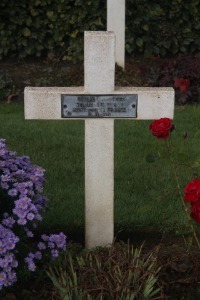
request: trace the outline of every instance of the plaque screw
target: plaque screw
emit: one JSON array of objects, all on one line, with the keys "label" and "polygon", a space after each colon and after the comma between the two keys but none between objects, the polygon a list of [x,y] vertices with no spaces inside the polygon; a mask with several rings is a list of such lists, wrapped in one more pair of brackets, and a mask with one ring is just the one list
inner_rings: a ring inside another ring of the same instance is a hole
[{"label": "plaque screw", "polygon": [[67,108],[67,105],[64,105],[64,108]]},{"label": "plaque screw", "polygon": [[135,108],[135,105],[133,103],[132,107]]}]

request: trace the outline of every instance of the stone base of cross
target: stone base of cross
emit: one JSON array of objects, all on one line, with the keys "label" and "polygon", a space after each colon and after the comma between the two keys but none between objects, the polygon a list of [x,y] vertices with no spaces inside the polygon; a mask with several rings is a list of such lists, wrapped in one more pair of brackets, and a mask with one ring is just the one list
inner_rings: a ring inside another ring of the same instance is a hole
[{"label": "stone base of cross", "polygon": [[25,119],[31,119],[60,120],[79,119],[81,118],[85,120],[85,243],[87,248],[110,245],[113,241],[114,235],[114,219],[113,215],[114,207],[114,122],[115,118],[124,118],[132,120],[157,119],[163,117],[173,118],[174,108],[174,90],[170,88],[115,87],[115,37],[113,32],[85,32],[84,39],[84,87],[25,87]]}]

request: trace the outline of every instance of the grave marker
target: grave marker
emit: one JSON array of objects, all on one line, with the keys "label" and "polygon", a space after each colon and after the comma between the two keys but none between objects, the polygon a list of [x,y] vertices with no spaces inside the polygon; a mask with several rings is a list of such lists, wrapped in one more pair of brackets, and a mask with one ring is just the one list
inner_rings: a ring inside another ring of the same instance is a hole
[{"label": "grave marker", "polygon": [[132,120],[143,119],[157,119],[163,117],[173,118],[174,106],[174,90],[171,88],[160,88],[118,87],[114,87],[115,65],[115,37],[113,32],[85,32],[84,39],[84,87],[25,87],[25,119],[65,120],[82,118],[85,122],[85,239],[87,248],[92,248],[98,246],[105,246],[113,243],[114,231],[114,218],[113,220],[114,198],[114,118],[124,118]]},{"label": "grave marker", "polygon": [[107,0],[107,31],[112,31],[115,33],[116,39],[116,63],[124,69],[125,63],[125,0]]}]

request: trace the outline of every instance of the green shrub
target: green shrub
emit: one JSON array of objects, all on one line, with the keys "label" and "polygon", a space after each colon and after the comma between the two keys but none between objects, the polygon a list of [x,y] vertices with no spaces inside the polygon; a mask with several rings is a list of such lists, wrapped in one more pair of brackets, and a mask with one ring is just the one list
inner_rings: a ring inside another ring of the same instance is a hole
[{"label": "green shrub", "polygon": [[157,277],[159,270],[157,263],[156,256],[153,252],[147,255],[142,254],[141,249],[134,249],[132,245],[120,243],[120,244],[113,245],[109,248],[97,248],[93,250],[84,252],[76,256],[72,256],[70,253],[67,253],[59,267],[50,268],[48,274],[52,281],[59,295],[61,300],[86,300],[97,299],[102,300],[106,299],[115,300],[154,299],[155,296],[161,296],[161,289],[158,285]]},{"label": "green shrub", "polygon": [[[23,1],[25,0],[14,1],[0,0],[0,39],[1,43],[0,52],[0,59],[7,56],[14,54],[21,58],[31,55],[38,56],[54,53],[57,57],[69,60],[74,60],[81,59],[83,54],[83,32],[86,30],[106,30],[106,0],[37,0]],[[199,34],[200,24],[200,0],[189,1],[181,0],[156,0],[152,1],[144,0],[126,0],[126,49],[127,53],[134,55],[139,53],[147,55],[156,55],[163,56],[180,53],[191,53],[198,52],[200,48],[200,38]]]},{"label": "green shrub", "polygon": [[75,0],[31,0],[27,2],[22,0],[16,1],[10,1],[2,0],[0,3],[0,17],[1,21],[0,26],[0,39],[1,43],[0,54],[0,58],[2,58],[16,52],[21,59],[29,55],[40,56],[45,53],[49,53],[54,52],[56,55],[64,58],[70,60],[74,57],[79,57],[83,52],[83,30],[96,30],[105,29],[105,21],[102,20],[102,10],[105,10],[105,5],[103,0],[89,1]]},{"label": "green shrub", "polygon": [[6,74],[0,72],[0,101],[6,100],[6,99],[10,94],[14,93],[15,89],[15,87],[11,78]]},{"label": "green shrub", "polygon": [[152,54],[162,56],[170,55],[180,53],[189,53],[198,52],[200,47],[200,35],[199,37],[200,21],[199,17],[200,11],[200,1],[198,0],[191,1],[179,0],[156,0],[152,1],[144,0],[127,0],[127,17],[126,24],[127,28],[126,33],[126,49],[129,54],[140,53],[147,55],[151,55]]},{"label": "green shrub", "polygon": [[[175,58],[163,59],[158,58],[146,61],[144,59],[143,65],[139,66],[141,76],[144,80],[143,85],[147,86],[151,86],[162,87],[171,86],[175,88],[175,98],[176,104],[182,105],[187,104],[196,104],[200,103],[200,90],[199,86],[200,72],[200,60],[196,57],[192,55],[179,55]],[[183,85],[181,88],[179,85],[181,80]],[[188,84],[185,86],[184,80]]]}]

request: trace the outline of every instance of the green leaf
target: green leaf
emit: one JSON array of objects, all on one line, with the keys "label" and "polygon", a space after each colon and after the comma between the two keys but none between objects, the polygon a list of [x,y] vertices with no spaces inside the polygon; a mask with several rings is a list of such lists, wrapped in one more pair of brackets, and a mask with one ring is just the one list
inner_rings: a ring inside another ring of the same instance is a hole
[{"label": "green leaf", "polygon": [[136,41],[137,46],[142,47],[143,45],[143,39],[141,38],[137,38]]},{"label": "green leaf", "polygon": [[152,163],[159,160],[161,158],[156,154],[151,154],[151,153],[147,155],[146,158],[146,162],[151,163]]},{"label": "green leaf", "polygon": [[191,29],[189,28],[185,28],[181,31],[184,33],[190,33],[191,31]]},{"label": "green leaf", "polygon": [[175,155],[175,160],[176,158],[177,162],[182,163],[187,163],[190,159],[189,155],[185,153],[178,153]]},{"label": "green leaf", "polygon": [[166,40],[165,42],[164,40],[164,47],[167,49],[169,49],[171,45],[171,41],[170,40]]},{"label": "green leaf", "polygon": [[54,15],[54,12],[52,11],[47,11],[46,15],[50,18]]},{"label": "green leaf", "polygon": [[31,35],[31,32],[29,28],[25,27],[22,31],[23,36],[28,37],[32,36]]},{"label": "green leaf", "polygon": [[147,24],[146,24],[141,27],[145,30],[143,31],[149,31],[149,25]]}]

